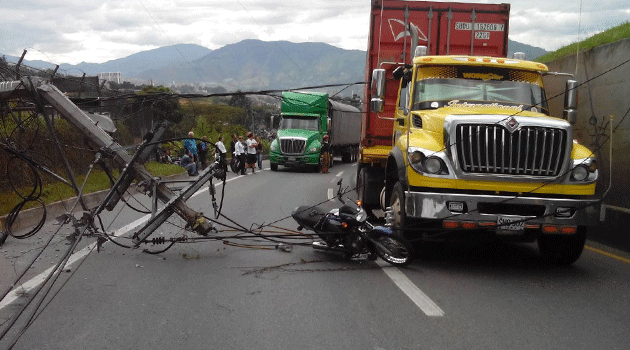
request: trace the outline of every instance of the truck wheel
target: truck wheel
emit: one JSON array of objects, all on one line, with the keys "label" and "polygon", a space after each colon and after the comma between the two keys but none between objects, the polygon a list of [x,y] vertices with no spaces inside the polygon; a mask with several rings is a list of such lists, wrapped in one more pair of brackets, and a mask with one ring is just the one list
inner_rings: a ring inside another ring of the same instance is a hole
[{"label": "truck wheel", "polygon": [[270,167],[272,171],[277,171],[278,169],[278,164],[276,163],[272,163],[271,162]]},{"label": "truck wheel", "polygon": [[394,225],[394,227],[403,228],[405,224],[405,204],[404,193],[401,182],[396,182],[393,188],[389,203],[392,210]]},{"label": "truck wheel", "polygon": [[575,235],[541,235],[537,241],[541,257],[543,261],[549,264],[560,266],[569,265],[576,261],[580,256],[584,248],[587,230],[586,226],[579,226]]},{"label": "truck wheel", "polygon": [[367,203],[365,195],[365,191],[367,184],[367,170],[365,167],[361,167],[357,173],[356,186],[357,193],[358,199],[362,202],[362,206],[366,212],[371,218],[375,216],[373,212],[374,209],[377,209],[377,206],[371,205]]}]

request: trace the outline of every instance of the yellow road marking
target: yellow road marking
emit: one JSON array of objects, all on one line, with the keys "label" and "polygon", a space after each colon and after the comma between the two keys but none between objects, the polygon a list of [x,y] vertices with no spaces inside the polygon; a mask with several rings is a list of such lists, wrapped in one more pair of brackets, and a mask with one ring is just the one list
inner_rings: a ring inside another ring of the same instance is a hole
[{"label": "yellow road marking", "polygon": [[626,263],[630,264],[630,259],[625,258],[608,252],[603,250],[599,249],[586,245],[585,246],[584,248],[592,251],[606,256],[620,261]]}]

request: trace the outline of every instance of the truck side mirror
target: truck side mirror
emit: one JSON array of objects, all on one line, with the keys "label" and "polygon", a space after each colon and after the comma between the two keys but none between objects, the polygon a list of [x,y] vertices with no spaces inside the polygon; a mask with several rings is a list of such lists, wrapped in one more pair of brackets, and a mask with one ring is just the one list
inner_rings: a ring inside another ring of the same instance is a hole
[{"label": "truck side mirror", "polygon": [[371,111],[377,113],[381,113],[384,109],[384,104],[383,99],[385,90],[386,74],[385,69],[374,69],[372,74],[371,97],[370,105]]},{"label": "truck side mirror", "polygon": [[574,80],[567,80],[565,88],[565,94],[564,105],[563,118],[567,120],[571,124],[575,124],[577,117],[577,97],[578,82]]}]

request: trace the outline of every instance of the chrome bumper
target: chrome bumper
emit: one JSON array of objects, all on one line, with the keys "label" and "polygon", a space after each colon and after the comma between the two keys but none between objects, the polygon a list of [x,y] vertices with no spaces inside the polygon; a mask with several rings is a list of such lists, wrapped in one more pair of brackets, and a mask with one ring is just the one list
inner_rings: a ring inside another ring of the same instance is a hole
[{"label": "chrome bumper", "polygon": [[[429,219],[450,219],[464,221],[491,221],[496,222],[499,216],[503,216],[507,214],[492,214],[479,212],[478,204],[482,203],[498,205],[504,204],[528,206],[545,206],[545,211],[542,217],[523,216],[530,218],[526,223],[531,224],[549,224],[573,226],[595,226],[598,222],[600,207],[599,201],[594,199],[579,200],[575,199],[562,199],[492,195],[451,194],[439,193],[405,191],[405,208],[407,217]],[[569,217],[559,217],[555,215],[558,208],[573,208],[578,209]],[[465,208],[462,212],[449,210],[449,203],[453,202],[465,203]]]}]

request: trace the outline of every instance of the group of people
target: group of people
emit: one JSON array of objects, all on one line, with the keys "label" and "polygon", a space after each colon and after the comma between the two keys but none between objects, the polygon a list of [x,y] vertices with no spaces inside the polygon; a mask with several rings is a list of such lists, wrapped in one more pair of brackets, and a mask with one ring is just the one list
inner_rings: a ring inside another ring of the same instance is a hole
[{"label": "group of people", "polygon": [[[246,141],[242,136],[232,135],[232,139],[230,146],[233,157],[234,167],[234,171],[242,175],[246,175],[246,170],[251,167],[253,175],[256,168],[262,169],[263,147],[259,138],[248,132]],[[198,142],[197,142],[192,131],[188,132],[188,138],[184,140],[184,148],[185,152],[180,161],[180,165],[185,168],[190,176],[194,176],[198,175],[198,169],[205,169],[208,164],[209,143],[206,135]],[[324,135],[322,142],[321,155],[321,172],[327,174],[330,162],[331,152],[328,135]],[[227,152],[221,135],[215,145],[218,153],[220,152],[223,160]],[[227,171],[227,164],[224,165]]]},{"label": "group of people", "polygon": [[235,172],[239,173],[242,175],[246,175],[246,169],[251,168],[253,174],[257,165],[259,169],[262,169],[262,155],[263,147],[259,138],[254,136],[250,131],[247,135],[247,140],[243,140],[243,136],[232,135],[231,147],[231,151],[233,155],[233,159],[237,160],[236,165]]},{"label": "group of people", "polygon": [[[263,147],[260,139],[249,132],[247,135],[247,140],[243,140],[243,136],[232,135],[231,150],[236,166],[235,172],[245,175],[246,169],[251,168],[254,174],[256,167],[262,170],[262,155]],[[185,168],[190,176],[194,176],[198,175],[198,170],[205,169],[208,165],[209,142],[207,136],[203,136],[199,143],[194,136],[194,132],[190,131],[188,134],[188,138],[184,140],[184,154],[180,160],[180,165]],[[221,153],[223,160],[227,152],[226,148],[223,142],[223,138],[221,135],[215,144],[217,152]]]},{"label": "group of people", "polygon": [[[205,169],[208,165],[208,154],[210,150],[209,142],[207,136],[205,136],[198,142],[194,136],[194,132],[190,131],[188,134],[188,138],[184,140],[184,154],[180,160],[180,165],[185,168],[190,176],[194,176],[198,175],[198,169]],[[224,160],[227,151],[223,142],[223,137],[221,135],[215,144],[217,152],[221,153]]]}]

